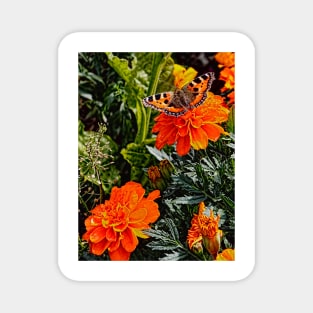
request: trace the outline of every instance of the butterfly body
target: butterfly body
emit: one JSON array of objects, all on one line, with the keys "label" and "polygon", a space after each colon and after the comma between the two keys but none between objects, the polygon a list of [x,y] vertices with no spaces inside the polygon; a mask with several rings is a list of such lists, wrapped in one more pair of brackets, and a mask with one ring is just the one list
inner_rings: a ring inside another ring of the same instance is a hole
[{"label": "butterfly body", "polygon": [[165,92],[149,96],[143,99],[143,103],[146,107],[150,107],[157,110],[165,113],[165,114],[178,117],[184,114],[189,110],[194,108],[200,105],[204,102],[207,97],[207,91],[210,90],[212,83],[215,78],[213,72],[209,72],[200,76],[196,78],[192,81],[188,83],[181,89],[177,88],[173,91]]}]

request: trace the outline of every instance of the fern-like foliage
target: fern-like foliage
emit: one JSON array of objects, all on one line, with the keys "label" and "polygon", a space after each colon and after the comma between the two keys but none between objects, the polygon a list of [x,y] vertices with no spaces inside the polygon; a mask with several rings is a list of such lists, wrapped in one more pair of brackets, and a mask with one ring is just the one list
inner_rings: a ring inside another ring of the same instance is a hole
[{"label": "fern-like foliage", "polygon": [[163,151],[159,151],[154,148],[148,148],[149,152],[159,160],[162,158],[168,158],[173,165],[175,169],[171,177],[171,181],[167,188],[162,195],[162,205],[164,218],[155,224],[155,229],[148,230],[147,233],[154,239],[147,245],[153,250],[158,250],[163,252],[162,256],[159,260],[194,260],[199,259],[206,260],[211,258],[204,250],[203,255],[197,255],[190,251],[186,244],[186,239],[188,234],[188,230],[191,226],[191,220],[194,214],[198,213],[198,206],[201,201],[205,202],[206,207],[214,210],[215,214],[220,214],[220,223],[219,227],[223,232],[222,248],[227,248],[234,247],[235,235],[234,237],[235,223],[235,201],[234,197],[235,191],[235,168],[234,157],[235,139],[233,134],[223,137],[216,143],[210,143],[206,150],[197,151],[191,150],[186,156],[181,157],[174,152],[168,154]]},{"label": "fern-like foliage", "polygon": [[161,257],[159,257],[159,260],[164,261],[184,260],[188,258],[197,259],[197,256],[192,254],[188,249],[185,243],[181,241],[180,235],[177,227],[174,222],[172,218],[166,218],[159,220],[158,225],[155,229],[144,230],[144,232],[152,238],[154,239],[147,244],[147,247],[151,248],[152,250],[156,250],[162,252]]}]

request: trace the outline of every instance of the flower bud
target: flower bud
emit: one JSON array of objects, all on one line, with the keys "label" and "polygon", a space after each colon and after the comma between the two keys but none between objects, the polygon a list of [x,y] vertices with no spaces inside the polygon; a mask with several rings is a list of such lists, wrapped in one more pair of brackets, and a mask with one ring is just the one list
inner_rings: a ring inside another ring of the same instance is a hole
[{"label": "flower bud", "polygon": [[162,160],[161,159],[159,166],[160,171],[165,180],[169,180],[174,169],[173,165],[166,159]]},{"label": "flower bud", "polygon": [[164,190],[166,187],[166,183],[162,177],[161,173],[158,167],[156,166],[150,166],[148,169],[148,176],[153,188],[155,189]]}]

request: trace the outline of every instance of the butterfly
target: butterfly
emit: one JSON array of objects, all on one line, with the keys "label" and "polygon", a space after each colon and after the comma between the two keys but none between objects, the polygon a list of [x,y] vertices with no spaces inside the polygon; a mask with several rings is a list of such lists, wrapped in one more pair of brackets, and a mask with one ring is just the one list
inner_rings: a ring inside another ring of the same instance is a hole
[{"label": "butterfly", "polygon": [[173,91],[169,91],[149,96],[143,99],[143,103],[145,107],[150,107],[159,111],[163,112],[168,115],[177,117],[183,115],[189,110],[199,106],[199,105],[203,104],[207,97],[207,91],[210,90],[212,83],[215,79],[214,72],[208,72],[196,78],[190,82],[185,85],[181,89],[177,88]]}]

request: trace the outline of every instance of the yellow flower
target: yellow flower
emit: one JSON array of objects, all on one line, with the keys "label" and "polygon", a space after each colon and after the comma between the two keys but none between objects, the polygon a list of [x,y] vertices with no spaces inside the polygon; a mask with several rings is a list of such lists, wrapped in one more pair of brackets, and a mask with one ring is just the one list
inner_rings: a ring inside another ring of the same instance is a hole
[{"label": "yellow flower", "polygon": [[228,248],[228,249],[223,250],[222,252],[217,255],[216,260],[217,261],[234,261],[235,259],[235,250],[233,249]]}]

